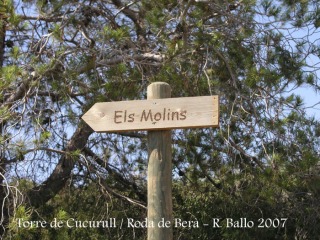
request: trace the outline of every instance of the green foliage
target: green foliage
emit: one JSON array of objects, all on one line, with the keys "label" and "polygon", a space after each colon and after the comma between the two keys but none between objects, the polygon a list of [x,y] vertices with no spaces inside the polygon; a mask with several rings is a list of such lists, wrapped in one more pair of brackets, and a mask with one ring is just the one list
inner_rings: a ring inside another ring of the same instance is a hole
[{"label": "green foliage", "polygon": [[5,121],[9,119],[11,116],[9,109],[6,107],[2,107],[4,108],[0,108],[0,119],[1,121]]},{"label": "green foliage", "polygon": [[9,227],[11,235],[10,239],[18,240],[22,238],[25,239],[32,239],[32,237],[35,232],[36,228],[33,227],[33,226],[21,227],[22,226],[24,222],[30,222],[32,213],[31,209],[29,209],[22,205],[15,209],[15,214],[13,218],[11,218],[11,220],[9,224]]},{"label": "green foliage", "polygon": [[62,29],[60,24],[54,24],[51,29],[48,30],[48,32],[50,32],[54,37],[55,38],[60,41],[62,41],[63,37],[63,29]]},{"label": "green foliage", "polygon": [[19,47],[15,46],[13,46],[11,53],[13,59],[18,60],[20,54],[20,50]]},{"label": "green foliage", "polygon": [[12,0],[5,0],[1,2],[0,5],[0,14],[3,15],[10,14],[14,12],[13,0],[12,2]]},{"label": "green foliage", "polygon": [[36,139],[34,142],[35,145],[45,145],[50,139],[52,135],[52,133],[48,131],[45,131],[41,133],[39,139]]},{"label": "green foliage", "polygon": [[123,26],[123,27],[117,29],[113,29],[108,26],[105,26],[103,30],[103,33],[107,40],[111,39],[116,41],[120,41],[124,39],[125,38],[129,37],[129,31],[128,27]]},{"label": "green foliage", "polygon": [[3,91],[8,88],[11,87],[12,83],[14,83],[18,76],[21,75],[21,71],[18,66],[14,65],[10,65],[12,66],[7,66],[2,68],[0,72],[2,78],[0,83],[0,87],[1,91]]},{"label": "green foliage", "polygon": [[[66,188],[57,196],[41,208],[37,210],[37,213],[26,212],[24,207],[19,208],[15,218],[12,218],[12,224],[9,229],[9,236],[15,239],[20,239],[17,237],[27,237],[27,239],[33,239],[39,237],[42,239],[106,239],[113,239],[121,237],[141,239],[145,237],[146,229],[134,229],[134,230],[126,227],[127,218],[141,219],[145,218],[146,210],[138,209],[124,201],[115,199],[111,199],[109,195],[101,195],[98,184],[88,182],[88,186]],[[41,219],[47,223],[45,228],[17,228],[16,219],[19,218],[24,221],[39,220],[39,215],[41,215]],[[110,221],[110,218],[116,218],[116,224],[117,228],[111,227],[86,227],[88,221],[96,222],[101,221]],[[122,220],[124,221],[122,230],[120,232],[119,227]],[[61,227],[58,227],[59,221]]]}]

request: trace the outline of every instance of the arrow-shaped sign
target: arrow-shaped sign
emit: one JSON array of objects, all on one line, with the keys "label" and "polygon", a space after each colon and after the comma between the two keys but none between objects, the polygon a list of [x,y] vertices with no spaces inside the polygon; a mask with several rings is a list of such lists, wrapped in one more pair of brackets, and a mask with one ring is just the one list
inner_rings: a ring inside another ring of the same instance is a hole
[{"label": "arrow-shaped sign", "polygon": [[168,129],[187,128],[210,127],[217,127],[219,124],[219,101],[218,96],[206,96],[204,97],[195,97],[173,98],[159,99],[126,101],[114,102],[103,102],[94,104],[83,116],[82,118],[95,132],[116,132],[138,130],[157,130]]}]

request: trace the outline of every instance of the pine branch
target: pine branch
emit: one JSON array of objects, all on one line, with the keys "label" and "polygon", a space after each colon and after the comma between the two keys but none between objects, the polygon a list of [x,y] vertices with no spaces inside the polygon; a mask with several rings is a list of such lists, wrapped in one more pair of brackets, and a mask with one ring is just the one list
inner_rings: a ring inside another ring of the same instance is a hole
[{"label": "pine branch", "polygon": [[[72,155],[73,154],[66,154],[61,156],[54,170],[47,180],[40,185],[28,191],[27,195],[31,206],[38,207],[40,206],[55,196],[65,185],[70,176],[72,170],[76,161]],[[67,153],[71,153],[84,148],[90,135],[94,132],[89,126],[85,124],[78,127],[78,128],[71,138],[65,149],[63,150]]]}]

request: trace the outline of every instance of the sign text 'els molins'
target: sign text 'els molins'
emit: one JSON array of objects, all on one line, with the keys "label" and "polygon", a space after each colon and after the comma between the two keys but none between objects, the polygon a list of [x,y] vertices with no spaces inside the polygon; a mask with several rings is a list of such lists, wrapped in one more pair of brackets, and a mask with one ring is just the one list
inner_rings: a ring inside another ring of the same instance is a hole
[{"label": "sign text 'els molins'", "polygon": [[97,132],[118,132],[132,130],[154,130],[169,129],[186,128],[209,127],[217,127],[219,118],[218,100],[218,96],[207,96],[203,97],[194,97],[174,98],[143,100],[95,103],[92,107],[82,118],[87,123]]},{"label": "sign text 'els molins'", "polygon": [[114,116],[114,123],[118,124],[122,123],[139,121],[142,122],[151,122],[155,124],[160,121],[181,121],[186,120],[187,116],[187,110],[177,111],[171,111],[171,109],[164,108],[162,112],[156,112],[152,111],[152,109],[147,110],[143,110],[140,114],[132,113],[128,110],[121,111],[115,111]]}]

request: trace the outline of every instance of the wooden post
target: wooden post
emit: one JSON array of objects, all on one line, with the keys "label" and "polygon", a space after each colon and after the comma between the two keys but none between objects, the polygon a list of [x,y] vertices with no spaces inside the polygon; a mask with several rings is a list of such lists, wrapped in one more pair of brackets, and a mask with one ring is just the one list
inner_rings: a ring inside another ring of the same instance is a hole
[{"label": "wooden post", "polygon": [[95,103],[81,118],[97,132],[116,132],[138,130],[147,130],[148,132],[148,211],[147,219],[148,235],[148,240],[173,240],[172,191],[172,160],[171,137],[171,129],[207,127],[219,127],[219,96],[213,96],[192,97],[178,98],[171,98],[171,89],[168,83],[158,82],[149,85],[147,91],[147,100],[143,100],[112,102],[105,102]]},{"label": "wooden post", "polygon": [[[149,155],[148,164],[148,222],[153,223],[153,227],[148,226],[148,240],[173,240],[172,221],[172,161],[171,138],[171,130],[165,130],[157,131],[148,131],[148,151]],[[169,84],[161,82],[156,82],[149,85],[147,91],[147,99],[171,98],[171,88]],[[166,226],[169,221],[171,223]]]}]

